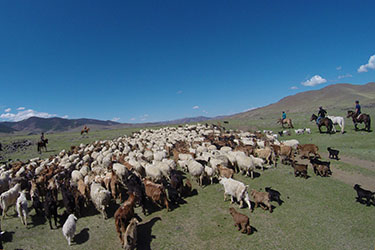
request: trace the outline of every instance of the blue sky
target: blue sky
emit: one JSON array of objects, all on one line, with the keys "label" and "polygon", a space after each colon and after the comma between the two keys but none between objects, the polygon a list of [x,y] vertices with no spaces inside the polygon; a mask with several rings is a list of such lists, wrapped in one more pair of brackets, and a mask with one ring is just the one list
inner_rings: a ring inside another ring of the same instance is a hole
[{"label": "blue sky", "polygon": [[34,115],[45,117],[56,116],[72,118],[91,118],[124,122],[149,122],[196,116],[216,116],[236,113],[275,102],[288,95],[319,88],[336,83],[364,84],[375,80],[375,1],[159,1],[90,1],[0,1],[0,121],[22,119]]}]

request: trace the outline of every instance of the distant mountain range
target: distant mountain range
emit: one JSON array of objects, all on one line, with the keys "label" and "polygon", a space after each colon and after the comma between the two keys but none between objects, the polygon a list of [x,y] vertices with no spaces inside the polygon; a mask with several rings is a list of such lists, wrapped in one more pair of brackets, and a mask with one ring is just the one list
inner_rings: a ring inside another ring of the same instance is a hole
[{"label": "distant mountain range", "polygon": [[286,97],[275,103],[259,108],[245,112],[228,116],[220,116],[212,118],[203,116],[179,119],[177,120],[138,124],[121,123],[110,121],[104,121],[92,119],[68,119],[53,117],[55,118],[45,118],[33,117],[17,122],[0,122],[0,133],[12,133],[16,132],[25,133],[55,132],[68,131],[77,131],[86,125],[94,129],[107,129],[131,127],[140,127],[156,125],[165,125],[191,123],[198,122],[202,122],[210,120],[229,119],[245,119],[254,118],[266,115],[280,114],[283,110],[289,113],[296,113],[310,111],[316,111],[320,105],[330,110],[337,109],[343,109],[353,108],[355,100],[360,100],[363,107],[375,107],[375,81],[364,85],[338,84],[330,85],[318,90],[307,91]]}]

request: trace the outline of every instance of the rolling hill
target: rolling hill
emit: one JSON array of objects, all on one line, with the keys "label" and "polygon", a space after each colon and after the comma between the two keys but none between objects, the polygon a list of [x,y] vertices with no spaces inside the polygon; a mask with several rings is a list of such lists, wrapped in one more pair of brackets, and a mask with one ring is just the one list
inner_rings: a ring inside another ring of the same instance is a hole
[{"label": "rolling hill", "polygon": [[11,133],[15,132],[28,133],[55,132],[77,130],[81,129],[85,125],[95,129],[108,129],[134,127],[156,126],[200,122],[211,120],[232,119],[244,120],[258,118],[262,116],[280,116],[281,111],[285,110],[288,114],[295,113],[316,112],[319,106],[323,106],[330,111],[333,110],[343,111],[354,108],[354,100],[359,100],[364,110],[375,107],[375,82],[371,82],[364,85],[343,84],[333,84],[318,90],[307,91],[288,96],[275,103],[259,108],[245,112],[227,116],[220,116],[212,118],[203,116],[186,118],[168,121],[138,124],[121,123],[110,121],[104,121],[92,119],[68,119],[53,117],[55,118],[45,118],[33,117],[17,122],[0,122],[0,133]]},{"label": "rolling hill", "polygon": [[375,107],[375,82],[371,82],[364,85],[342,84],[336,84],[328,86],[318,90],[307,91],[288,96],[275,103],[249,111],[229,116],[228,118],[237,119],[243,119],[254,118],[258,116],[273,115],[277,114],[279,117],[282,111],[290,113],[317,112],[319,105],[329,110],[339,110],[344,111],[349,109],[353,109],[355,100],[359,100],[364,109]]}]

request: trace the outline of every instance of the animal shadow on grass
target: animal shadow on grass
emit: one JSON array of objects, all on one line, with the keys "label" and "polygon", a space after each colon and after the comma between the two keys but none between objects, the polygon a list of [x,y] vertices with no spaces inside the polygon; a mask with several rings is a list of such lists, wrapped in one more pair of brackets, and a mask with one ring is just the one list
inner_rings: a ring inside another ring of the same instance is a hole
[{"label": "animal shadow on grass", "polygon": [[152,235],[152,228],[157,221],[161,220],[161,218],[159,217],[154,217],[149,221],[145,223],[141,224],[137,226],[137,239],[138,237],[137,244],[137,249],[149,250],[151,249],[151,245],[152,239],[156,238],[156,236]]},{"label": "animal shadow on grass", "polygon": [[32,215],[30,216],[32,221],[33,227],[33,228],[37,226],[45,224],[47,220],[46,220],[45,216],[36,215]]},{"label": "animal shadow on grass", "polygon": [[89,228],[85,228],[83,229],[82,229],[79,233],[74,236],[74,242],[79,245],[84,243],[88,241],[90,237],[89,234]]},{"label": "animal shadow on grass", "polygon": [[110,203],[107,209],[106,210],[108,219],[109,218],[113,217],[116,211],[120,206],[120,204],[118,204],[115,202],[110,202]]},{"label": "animal shadow on grass", "polygon": [[13,240],[13,234],[16,232],[12,232],[13,231],[9,232],[5,232],[1,235],[0,236],[0,249],[4,249],[3,245],[1,244],[4,242],[12,242]]}]

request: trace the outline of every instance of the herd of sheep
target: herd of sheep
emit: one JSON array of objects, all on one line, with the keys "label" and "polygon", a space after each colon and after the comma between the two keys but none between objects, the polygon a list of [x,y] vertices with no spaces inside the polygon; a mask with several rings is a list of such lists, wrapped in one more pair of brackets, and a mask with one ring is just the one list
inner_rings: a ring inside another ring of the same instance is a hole
[{"label": "herd of sheep", "polygon": [[[224,201],[229,194],[232,202],[239,202],[242,208],[245,204],[251,210],[251,198],[255,204],[255,208],[259,205],[272,212],[272,193],[248,190],[248,186],[234,178],[234,173],[240,173],[253,178],[255,170],[276,167],[278,159],[295,167],[295,174],[304,174],[304,167],[295,161],[296,152],[306,157],[317,154],[317,147],[302,145],[296,140],[278,141],[278,134],[256,132],[226,131],[221,127],[205,124],[198,124],[156,129],[144,129],[129,136],[123,136],[113,140],[96,141],[87,145],[74,146],[68,151],[64,150],[48,159],[33,158],[27,162],[14,162],[0,167],[0,202],[4,216],[10,206],[15,205],[23,224],[27,226],[28,200],[30,201],[37,214],[44,210],[42,216],[46,216],[52,229],[51,218],[57,211],[58,192],[60,192],[68,218],[63,226],[63,233],[70,245],[74,235],[77,218],[82,217],[82,207],[92,206],[101,213],[105,220],[108,216],[106,211],[111,202],[120,202],[121,205],[115,215],[117,230],[123,247],[130,249],[135,248],[137,222],[134,218],[133,206],[140,205],[146,214],[148,207],[146,200],[153,202],[159,206],[169,208],[169,204],[184,196],[184,191],[191,186],[189,179],[195,179],[199,185],[210,185],[217,179],[224,188]],[[239,229],[246,233],[250,233],[248,217],[239,213],[232,207],[230,211]]]}]

